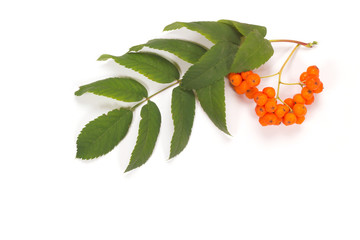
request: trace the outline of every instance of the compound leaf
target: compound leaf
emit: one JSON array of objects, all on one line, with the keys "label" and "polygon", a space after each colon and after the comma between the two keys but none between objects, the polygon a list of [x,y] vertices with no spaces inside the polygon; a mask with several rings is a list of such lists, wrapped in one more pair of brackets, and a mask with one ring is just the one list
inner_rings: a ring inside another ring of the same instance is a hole
[{"label": "compound leaf", "polygon": [[196,22],[175,22],[166,26],[163,31],[175,30],[184,27],[188,28],[190,30],[195,31],[203,35],[209,40],[215,44],[220,41],[228,41],[236,44],[240,43],[241,34],[232,27],[227,24],[221,22],[205,21],[200,21]]},{"label": "compound leaf", "polygon": [[254,25],[245,23],[242,23],[230,20],[221,20],[217,21],[220,22],[231,25],[232,26],[238,30],[242,35],[246,36],[252,32],[255,28],[264,38],[266,35],[267,31],[266,27],[258,25]]},{"label": "compound leaf", "polygon": [[85,85],[81,86],[79,90],[75,92],[75,95],[80,96],[87,92],[107,97],[126,102],[134,102],[139,101],[148,96],[148,93],[145,87],[134,79],[127,77],[111,78],[101,80]]},{"label": "compound leaf", "polygon": [[121,56],[114,56],[106,54],[103,55],[98,58],[99,61],[103,61],[107,60],[111,58],[117,63],[121,65],[131,69],[142,74],[151,80],[160,83],[170,83],[176,80],[178,80],[180,75],[177,67],[169,61],[161,56],[157,54],[153,53],[141,52],[131,52],[125,54]]},{"label": "compound leaf", "polygon": [[159,110],[156,104],[152,101],[148,101],[148,103],[142,107],[140,115],[142,116],[140,121],[137,140],[134,148],[132,153],[130,161],[125,171],[127,172],[136,168],[144,164],[150,157],[154,149],[160,129],[161,121],[161,115]]},{"label": "compound leaf", "polygon": [[78,137],[77,142],[77,152],[76,157],[83,159],[92,159],[103,155],[111,151],[126,135],[130,126],[133,117],[132,111],[122,108],[120,109],[116,109],[109,112],[100,116],[87,124],[82,130]]},{"label": "compound leaf", "polygon": [[195,96],[192,90],[185,90],[180,87],[173,88],[172,96],[171,109],[174,126],[174,131],[171,142],[170,151],[170,159],[182,152],[188,143],[192,128],[194,119],[195,111]]},{"label": "compound leaf", "polygon": [[207,49],[196,43],[189,41],[177,39],[153,39],[144,44],[138,45],[131,48],[130,47],[130,51],[137,51],[141,50],[144,46],[148,47],[169,52],[175,55],[181,59],[190,63],[194,63],[198,61],[203,54],[207,51]]},{"label": "compound leaf", "polygon": [[233,63],[230,70],[232,72],[241,72],[245,71],[252,70],[259,67],[270,59],[274,52],[270,42],[263,37],[259,32],[259,31],[255,29],[250,33],[246,36],[244,40],[238,49]]},{"label": "compound leaf", "polygon": [[217,127],[226,134],[230,134],[227,128],[226,121],[225,95],[225,89],[224,78],[221,78],[210,86],[196,90],[197,96],[201,106],[211,120],[215,125]]},{"label": "compound leaf", "polygon": [[236,53],[238,49],[238,45],[236,45],[230,42],[218,42],[208,51],[202,56],[198,62],[191,66],[188,70],[184,75],[182,80],[181,85],[184,89],[198,89],[209,86],[223,77],[229,73],[232,64]]}]

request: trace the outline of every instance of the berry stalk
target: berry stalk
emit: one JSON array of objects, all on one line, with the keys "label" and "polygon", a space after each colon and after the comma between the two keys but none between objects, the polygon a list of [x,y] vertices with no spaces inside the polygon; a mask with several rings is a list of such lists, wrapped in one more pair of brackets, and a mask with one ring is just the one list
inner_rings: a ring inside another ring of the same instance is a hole
[{"label": "berry stalk", "polygon": [[313,46],[318,44],[318,42],[316,41],[311,42],[307,43],[300,41],[295,40],[283,39],[277,39],[273,40],[268,40],[271,42],[283,42],[294,43],[310,48],[314,47]]},{"label": "berry stalk", "polygon": [[283,83],[281,80],[282,73],[286,65],[295,52],[299,47],[302,44],[297,44],[291,52],[285,61],[280,70],[278,73],[279,77],[278,78],[278,83],[277,88],[276,99],[277,99],[289,107],[292,112],[292,108],[289,105],[284,102],[280,98],[279,93],[280,95],[280,84],[285,84],[287,83]]}]

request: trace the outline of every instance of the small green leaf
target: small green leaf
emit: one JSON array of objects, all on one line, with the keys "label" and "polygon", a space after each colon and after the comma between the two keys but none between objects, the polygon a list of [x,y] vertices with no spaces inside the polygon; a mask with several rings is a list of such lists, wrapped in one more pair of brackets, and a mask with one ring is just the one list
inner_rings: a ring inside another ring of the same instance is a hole
[{"label": "small green leaf", "polygon": [[132,111],[122,108],[120,109],[116,109],[109,112],[100,116],[87,124],[82,130],[78,137],[77,142],[77,153],[76,157],[83,159],[92,159],[103,155],[111,151],[126,135],[130,126],[133,117]]},{"label": "small green leaf", "polygon": [[100,56],[97,60],[98,61],[105,61],[110,59],[117,58],[112,55],[106,54],[104,54]]},{"label": "small green leaf", "polygon": [[129,51],[129,52],[134,51],[135,52],[140,51],[144,46],[145,48],[146,44],[138,44],[140,45],[136,45],[130,48]]},{"label": "small green leaf", "polygon": [[181,59],[190,63],[194,63],[198,61],[203,54],[207,51],[207,49],[196,43],[184,40],[176,39],[153,39],[144,44],[138,45],[131,48],[130,47],[130,51],[137,51],[141,50],[144,46],[148,47],[169,52],[175,55]]},{"label": "small green leaf", "polygon": [[107,97],[126,102],[135,102],[139,101],[148,96],[148,93],[145,87],[134,79],[127,77],[120,78],[110,78],[102,80],[97,81],[86,85],[81,86],[79,90],[75,92],[75,95],[80,96],[87,92]]},{"label": "small green leaf", "polygon": [[125,171],[127,172],[136,168],[144,164],[150,157],[154,149],[160,129],[161,121],[161,117],[160,112],[156,104],[152,101],[148,101],[148,103],[142,107],[140,115],[142,116],[140,121],[137,140],[134,148],[132,153],[130,161]]},{"label": "small green leaf", "polygon": [[233,63],[230,70],[232,72],[241,72],[245,71],[252,70],[259,67],[270,59],[274,52],[270,42],[268,40],[264,39],[262,35],[255,29],[245,37],[245,39],[240,46],[237,52]]},{"label": "small green leaf", "polygon": [[219,22],[205,21],[201,21],[197,22],[175,22],[165,27],[164,30],[165,31],[175,30],[184,27],[188,28],[190,30],[195,31],[203,35],[209,40],[215,44],[220,41],[229,41],[236,44],[240,43],[241,34],[232,27],[227,24]]},{"label": "small green leaf", "polygon": [[220,20],[217,22],[221,22],[227,24],[236,28],[242,35],[246,36],[251,33],[254,29],[258,30],[260,34],[264,37],[266,36],[267,31],[266,27],[258,25],[254,25],[250,24],[242,23],[230,20]]},{"label": "small green leaf", "polygon": [[170,159],[182,152],[186,146],[189,140],[193,124],[195,112],[195,96],[192,90],[185,90],[180,87],[173,88],[172,97],[171,109],[174,126],[174,131],[173,136],[171,141],[170,154]]},{"label": "small green leaf", "polygon": [[225,96],[225,89],[224,78],[220,79],[211,85],[207,87],[199,89],[196,91],[198,99],[203,109],[211,120],[219,129],[225,133],[230,135],[226,125],[226,119]]},{"label": "small green leaf", "polygon": [[178,80],[180,75],[177,67],[166,59],[157,54],[152,53],[140,52],[134,53],[127,53],[121,56],[114,56],[106,54],[100,56],[98,60],[101,61],[107,60],[111,58],[112,59],[119,64],[142,74],[152,80],[159,83],[170,83],[176,80]]},{"label": "small green leaf", "polygon": [[238,49],[238,45],[236,45],[230,42],[218,42],[208,51],[202,56],[198,62],[191,66],[188,70],[184,75],[182,80],[181,85],[184,89],[199,89],[210,85],[217,81],[221,78],[228,74],[236,53]]}]

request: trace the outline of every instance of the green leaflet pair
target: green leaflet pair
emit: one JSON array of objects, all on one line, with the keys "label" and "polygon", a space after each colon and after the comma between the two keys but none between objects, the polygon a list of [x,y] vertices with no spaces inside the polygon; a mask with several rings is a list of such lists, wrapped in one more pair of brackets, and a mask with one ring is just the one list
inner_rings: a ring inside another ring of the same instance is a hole
[{"label": "green leaflet pair", "polygon": [[[216,22],[176,22],[165,27],[164,31],[175,30],[184,27],[203,35],[214,44],[210,50],[194,42],[177,39],[153,39],[144,44],[135,46],[122,56],[103,55],[97,60],[104,61],[110,59],[123,66],[138,72],[154,82],[165,85],[164,90],[177,85],[172,91],[171,110],[174,126],[170,149],[170,159],[183,151],[189,141],[195,113],[195,103],[197,98],[203,109],[217,128],[229,135],[226,123],[225,98],[225,86],[224,77],[230,72],[241,72],[255,69],[265,63],[273,54],[273,49],[269,41],[264,38],[266,34],[266,28],[262,26],[246,24],[228,20],[221,20]],[[125,102],[134,102],[134,107],[116,109],[100,116],[87,124],[82,130],[77,139],[77,152],[76,157],[82,159],[91,159],[99,157],[111,151],[126,135],[133,119],[134,110],[143,104],[140,114],[141,118],[139,126],[138,135],[126,172],[138,167],[145,163],[151,156],[157,140],[161,124],[161,114],[156,104],[150,99],[159,92],[149,96],[147,88],[135,79],[128,77],[113,77],[81,86],[75,95],[80,96],[87,92],[111,98]],[[166,51],[193,65],[181,76],[177,64],[168,60],[162,56],[151,52],[140,51],[145,47]]]}]

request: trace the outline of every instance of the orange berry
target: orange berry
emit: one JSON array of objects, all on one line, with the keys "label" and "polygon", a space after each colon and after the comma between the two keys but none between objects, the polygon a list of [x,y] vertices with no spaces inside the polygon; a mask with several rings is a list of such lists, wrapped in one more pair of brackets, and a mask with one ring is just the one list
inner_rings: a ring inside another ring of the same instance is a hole
[{"label": "orange berry", "polygon": [[284,100],[285,103],[291,108],[292,108],[294,104],[295,104],[293,99],[292,98],[288,98]]},{"label": "orange berry", "polygon": [[245,80],[247,76],[253,73],[251,70],[250,71],[242,72],[240,73],[243,80]]},{"label": "orange berry", "polygon": [[277,107],[276,111],[274,112],[275,114],[278,118],[282,118],[288,111],[289,113],[289,109],[286,105],[282,104],[278,104]]},{"label": "orange berry", "polygon": [[294,124],[296,122],[297,118],[295,114],[291,112],[289,112],[285,114],[283,118],[283,122],[286,126]]},{"label": "orange berry", "polygon": [[279,121],[278,117],[273,113],[266,113],[263,117],[265,122],[266,122],[267,125],[274,125],[278,123]]},{"label": "orange berry", "polygon": [[298,117],[302,117],[306,115],[307,111],[307,109],[304,104],[295,104],[293,108],[293,113]]},{"label": "orange berry", "polygon": [[235,91],[239,94],[244,94],[249,88],[249,87],[246,81],[242,81],[240,85],[235,87],[234,88]]},{"label": "orange berry", "polygon": [[295,94],[293,97],[294,104],[303,104],[305,103],[305,99],[303,98],[301,94]]},{"label": "orange berry", "polygon": [[266,112],[267,112],[271,113],[276,111],[277,105],[277,100],[274,98],[269,98],[267,102],[266,102],[264,106],[265,106],[265,108]]},{"label": "orange berry", "polygon": [[267,126],[268,125],[264,116],[260,117],[259,118],[259,123],[263,126]]},{"label": "orange berry", "polygon": [[274,98],[276,94],[275,89],[272,87],[266,87],[261,91],[264,93],[270,98]]},{"label": "orange berry", "polygon": [[309,74],[305,81],[306,87],[311,90],[315,90],[319,87],[321,82],[320,83],[320,79],[316,76],[311,74]]},{"label": "orange berry", "polygon": [[254,96],[254,100],[256,104],[257,102],[257,105],[264,106],[268,99],[267,95],[261,92],[257,92]]},{"label": "orange berry", "polygon": [[234,89],[237,94],[242,94],[240,91],[240,85],[238,86],[234,86]]},{"label": "orange berry", "polygon": [[265,107],[264,106],[260,106],[258,104],[255,108],[256,115],[260,117],[264,116],[266,113]]},{"label": "orange berry", "polygon": [[229,80],[234,76],[238,73],[236,73],[232,72],[228,74],[227,77]]},{"label": "orange berry", "polygon": [[241,81],[242,83],[242,78],[240,73],[229,73],[228,76],[228,78],[230,82],[233,86],[237,86],[240,85]]},{"label": "orange berry", "polygon": [[[280,118],[276,116],[276,123],[275,121],[274,125],[280,125],[282,121],[282,118]],[[275,115],[276,115],[276,114],[275,113]]]},{"label": "orange berry", "polygon": [[303,87],[301,93],[302,97],[306,100],[310,100],[313,96],[313,92],[308,88],[307,87]]},{"label": "orange berry", "polygon": [[305,120],[305,116],[301,117],[297,117],[296,124],[302,124],[304,121]]},{"label": "orange berry", "polygon": [[317,66],[313,65],[314,66],[309,66],[307,69],[307,71],[309,74],[313,74],[317,76],[319,76],[319,70]]},{"label": "orange berry", "polygon": [[313,94],[312,98],[309,99],[305,101],[305,105],[310,105],[314,102],[315,98]]},{"label": "orange berry", "polygon": [[260,80],[261,80],[259,75],[255,73],[252,73],[248,75],[245,79],[245,80],[248,84],[250,87],[254,87],[259,85],[260,84]]},{"label": "orange berry", "polygon": [[301,82],[305,82],[305,80],[308,75],[308,73],[307,72],[303,72],[300,76],[300,80]]},{"label": "orange berry", "polygon": [[247,98],[252,99],[254,98],[254,96],[258,91],[259,90],[255,87],[252,87],[248,89],[245,94]]},{"label": "orange berry", "polygon": [[313,93],[319,93],[323,91],[323,84],[320,80],[320,84],[318,88],[314,90],[313,89]]}]

